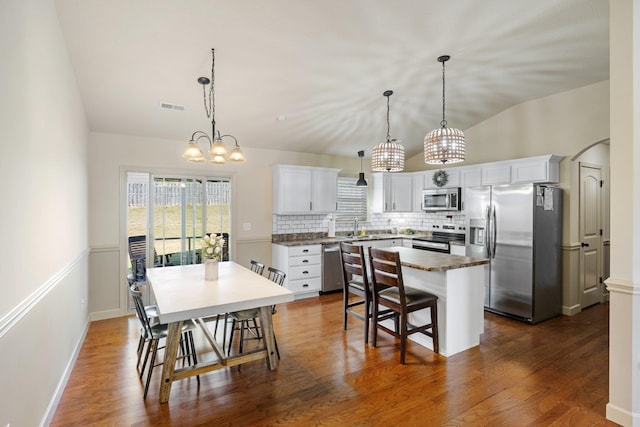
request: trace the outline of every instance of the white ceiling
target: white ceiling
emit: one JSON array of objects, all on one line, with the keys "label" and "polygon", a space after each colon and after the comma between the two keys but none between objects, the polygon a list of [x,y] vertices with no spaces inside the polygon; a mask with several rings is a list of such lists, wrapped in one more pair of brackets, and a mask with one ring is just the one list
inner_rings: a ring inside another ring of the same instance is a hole
[{"label": "white ceiling", "polygon": [[[256,0],[56,0],[59,16],[92,131],[145,136],[187,141],[195,129],[210,132],[210,123],[205,114],[199,76],[210,76],[211,48],[215,48],[216,121],[219,131],[236,136],[241,146],[315,153],[355,156],[363,148],[368,158],[372,147],[386,138],[386,100],[381,93],[391,88],[391,136],[401,140],[409,157],[422,151],[424,134],[438,126],[442,117],[442,68],[436,57],[446,53],[452,57],[446,65],[446,117],[449,127],[467,129],[510,107],[523,102],[609,79],[609,2],[605,0]],[[185,106],[185,111],[162,110],[161,102]]]}]

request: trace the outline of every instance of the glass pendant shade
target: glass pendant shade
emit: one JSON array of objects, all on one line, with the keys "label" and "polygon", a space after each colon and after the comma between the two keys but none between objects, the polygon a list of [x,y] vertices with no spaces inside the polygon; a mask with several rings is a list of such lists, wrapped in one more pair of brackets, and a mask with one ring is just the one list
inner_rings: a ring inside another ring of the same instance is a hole
[{"label": "glass pendant shade", "polygon": [[465,138],[463,133],[460,129],[442,127],[429,132],[424,139],[424,153],[425,163],[430,164],[440,164],[461,162],[465,160]]},{"label": "glass pendant shade", "polygon": [[372,170],[382,172],[398,172],[404,169],[405,152],[404,147],[393,140],[391,140],[378,144],[372,151]]},{"label": "glass pendant shade", "polygon": [[211,155],[210,161],[209,162],[213,164],[226,164],[226,159],[224,155]]},{"label": "glass pendant shade", "polygon": [[227,151],[226,147],[224,143],[221,139],[216,139],[212,145],[209,154],[213,156],[218,156],[216,155],[225,156],[227,155]]},{"label": "glass pendant shade", "polygon": [[186,149],[183,153],[182,157],[187,159],[190,162],[204,162],[205,158],[201,150],[196,141],[190,140],[187,145]]},{"label": "glass pendant shade", "polygon": [[233,162],[244,162],[245,158],[243,153],[239,146],[236,144],[232,150],[230,152],[229,157],[228,159]]}]

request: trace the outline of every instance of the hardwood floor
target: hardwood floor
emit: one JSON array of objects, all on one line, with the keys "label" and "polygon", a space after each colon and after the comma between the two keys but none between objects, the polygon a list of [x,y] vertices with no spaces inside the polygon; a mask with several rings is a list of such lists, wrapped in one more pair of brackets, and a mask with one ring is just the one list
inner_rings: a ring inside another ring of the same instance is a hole
[{"label": "hardwood floor", "polygon": [[[52,422],[52,426],[119,425],[145,426],[276,425],[370,426],[375,425],[458,426],[559,426],[616,425],[605,419],[605,406],[608,400],[608,304],[594,306],[573,317],[562,316],[532,326],[485,312],[485,329],[480,346],[449,358],[441,357],[418,345],[408,344],[406,365],[399,365],[399,345],[384,333],[379,334],[379,348],[364,345],[362,322],[350,316],[348,332],[342,330],[341,293],[279,305],[274,320],[279,348],[282,356],[278,370],[270,372],[262,360],[243,365],[241,371],[231,368],[202,375],[200,386],[194,377],[174,383],[169,404],[158,404],[160,368],[155,371],[147,400],[143,400],[143,384],[138,378],[136,366],[138,323],[134,317],[93,322]],[[196,339],[201,360],[214,357],[199,332]]]}]

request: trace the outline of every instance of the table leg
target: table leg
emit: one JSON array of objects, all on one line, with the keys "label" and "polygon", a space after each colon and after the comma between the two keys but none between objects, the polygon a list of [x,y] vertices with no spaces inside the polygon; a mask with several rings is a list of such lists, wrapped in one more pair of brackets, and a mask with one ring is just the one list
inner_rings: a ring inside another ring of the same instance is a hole
[{"label": "table leg", "polygon": [[169,400],[174,373],[176,360],[181,337],[182,321],[171,323],[169,323],[166,341],[164,359],[162,369],[161,383],[159,397],[160,403],[165,403]]},{"label": "table leg", "polygon": [[276,370],[278,365],[278,357],[275,348],[274,333],[272,319],[272,306],[260,307],[261,325],[262,333],[263,335],[267,352],[269,368],[272,370]]}]

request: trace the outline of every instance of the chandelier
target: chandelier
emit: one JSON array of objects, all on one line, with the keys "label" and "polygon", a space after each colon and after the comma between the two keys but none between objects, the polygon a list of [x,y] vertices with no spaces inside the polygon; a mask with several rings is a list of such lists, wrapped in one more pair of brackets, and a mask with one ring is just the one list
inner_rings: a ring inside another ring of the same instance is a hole
[{"label": "chandelier", "polygon": [[440,122],[441,128],[433,130],[426,135],[424,141],[424,155],[425,163],[430,164],[441,164],[461,162],[465,160],[465,140],[463,132],[458,129],[446,127],[447,123],[445,116],[445,62],[451,58],[447,55],[439,56],[437,60],[442,63],[442,121]]},{"label": "chandelier", "polygon": [[386,90],[383,94],[387,99],[387,114],[386,118],[387,122],[387,134],[386,141],[375,146],[372,151],[372,171],[397,172],[404,170],[405,151],[403,146],[399,144],[399,140],[390,138],[390,127],[389,112],[390,108],[389,103],[389,98],[394,92],[390,90]]},{"label": "chandelier", "polygon": [[[199,146],[200,140],[204,139],[208,141],[209,145],[209,162],[216,164],[225,164],[228,160],[234,162],[241,162],[245,161],[244,155],[238,144],[237,139],[231,135],[221,135],[219,130],[216,129],[215,122],[215,50],[211,48],[212,56],[211,79],[204,77],[200,77],[196,80],[203,86],[203,101],[207,118],[211,118],[211,124],[212,130],[210,135],[202,131],[195,131],[192,135],[182,156],[190,162],[204,162],[207,160]],[[232,149],[229,152],[222,138],[229,138],[233,139],[235,143]],[[208,97],[206,88],[209,85]]]}]

